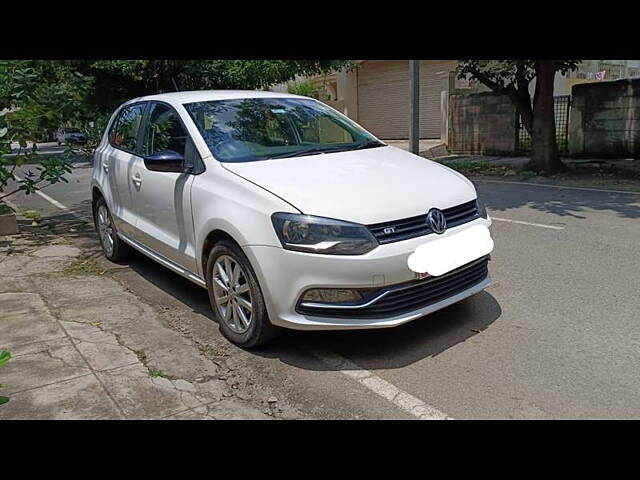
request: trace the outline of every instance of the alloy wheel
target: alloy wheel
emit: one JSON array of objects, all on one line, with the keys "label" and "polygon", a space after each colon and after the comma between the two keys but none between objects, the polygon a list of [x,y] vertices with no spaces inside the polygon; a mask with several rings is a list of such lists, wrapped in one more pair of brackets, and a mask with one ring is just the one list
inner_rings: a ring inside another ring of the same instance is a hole
[{"label": "alloy wheel", "polygon": [[99,233],[106,255],[110,257],[113,253],[114,247],[113,228],[107,208],[104,204],[100,204],[97,213],[98,227]]},{"label": "alloy wheel", "polygon": [[212,280],[215,303],[221,317],[228,327],[235,332],[241,334],[247,331],[251,325],[253,312],[251,292],[246,274],[239,263],[229,255],[222,255],[216,259],[213,269]]}]

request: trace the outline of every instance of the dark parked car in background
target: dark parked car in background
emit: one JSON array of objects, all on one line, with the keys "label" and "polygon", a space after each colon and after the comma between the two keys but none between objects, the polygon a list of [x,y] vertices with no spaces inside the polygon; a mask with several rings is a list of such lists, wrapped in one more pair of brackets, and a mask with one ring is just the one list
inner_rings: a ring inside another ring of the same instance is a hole
[{"label": "dark parked car in background", "polygon": [[60,147],[63,143],[70,144],[84,144],[88,141],[86,135],[82,133],[79,129],[75,128],[61,128],[56,132],[55,139]]}]

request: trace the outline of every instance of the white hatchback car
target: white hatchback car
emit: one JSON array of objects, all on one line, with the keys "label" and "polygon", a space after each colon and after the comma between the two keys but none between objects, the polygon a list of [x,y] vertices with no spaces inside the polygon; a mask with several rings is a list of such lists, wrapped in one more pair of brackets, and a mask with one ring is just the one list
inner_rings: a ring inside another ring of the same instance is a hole
[{"label": "white hatchback car", "polygon": [[246,348],[264,343],[282,327],[297,329],[350,329],[398,326],[472,295],[489,286],[488,251],[438,276],[408,267],[408,258],[421,246],[477,226],[488,227],[492,224],[470,181],[452,169],[385,144],[340,113],[314,99],[287,94],[259,91],[194,91],[155,95],[127,101],[114,113],[95,154],[91,189],[95,223],[106,257],[114,261],[122,260],[132,247],[208,290],[212,308],[226,338]]}]

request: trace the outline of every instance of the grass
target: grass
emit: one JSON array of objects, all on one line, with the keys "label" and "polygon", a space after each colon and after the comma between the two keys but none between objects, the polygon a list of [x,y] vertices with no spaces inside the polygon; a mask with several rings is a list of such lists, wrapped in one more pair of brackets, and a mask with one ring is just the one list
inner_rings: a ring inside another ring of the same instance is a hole
[{"label": "grass", "polygon": [[[4,366],[11,358],[11,355],[9,351],[5,350],[0,350],[0,367]],[[0,405],[1,405],[8,402],[9,398],[4,396],[0,396]],[[0,385],[1,388],[5,385]]]},{"label": "grass", "polygon": [[75,261],[69,264],[64,268],[62,273],[65,275],[102,275],[107,271],[98,262],[90,258],[88,259]]},{"label": "grass", "polygon": [[475,175],[516,175],[518,172],[511,167],[503,165],[498,165],[488,162],[480,160],[471,160],[449,161],[444,160],[442,164],[457,171],[464,174]]},{"label": "grass", "polygon": [[136,355],[141,363],[147,368],[148,372],[148,376],[152,378],[159,378],[157,377],[166,378],[167,376],[163,371],[147,366],[148,358],[144,350],[132,350]]},{"label": "grass", "polygon": [[38,224],[41,222],[41,215],[38,211],[34,210],[26,210],[22,212],[23,216],[31,220],[32,220],[33,223]]}]

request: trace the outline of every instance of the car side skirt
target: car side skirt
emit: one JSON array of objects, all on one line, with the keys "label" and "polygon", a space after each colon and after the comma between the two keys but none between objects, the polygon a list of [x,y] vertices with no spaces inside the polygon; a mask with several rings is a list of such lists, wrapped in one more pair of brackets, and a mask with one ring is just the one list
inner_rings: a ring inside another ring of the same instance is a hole
[{"label": "car side skirt", "polygon": [[118,237],[129,245],[157,262],[191,281],[201,287],[206,288],[206,282],[198,275],[184,268],[168,259],[157,252],[132,239],[126,235],[118,231]]}]

